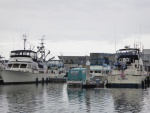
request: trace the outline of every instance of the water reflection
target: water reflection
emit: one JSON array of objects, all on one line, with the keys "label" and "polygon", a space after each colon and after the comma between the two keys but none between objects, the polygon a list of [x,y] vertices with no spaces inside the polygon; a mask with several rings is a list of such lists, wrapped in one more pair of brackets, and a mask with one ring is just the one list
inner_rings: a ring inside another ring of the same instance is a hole
[{"label": "water reflection", "polygon": [[[113,106],[112,99],[107,89],[82,89],[78,88],[80,89],[74,88],[69,88],[67,89],[68,91],[68,97],[69,103],[71,107],[72,109],[73,107],[73,111],[78,112],[93,112],[95,113],[104,112],[106,113],[113,112]],[[73,103],[76,102],[76,104]]]},{"label": "water reflection", "polygon": [[132,112],[138,113],[136,112],[141,112],[142,105],[141,102],[143,101],[142,94],[142,89],[111,89],[110,92],[112,96],[114,101],[115,111],[120,113],[121,112],[130,112],[134,113]]},{"label": "water reflection", "polygon": [[[42,85],[40,83],[37,87],[35,84],[30,84],[28,85],[11,85],[1,86],[0,89],[0,112],[14,112],[12,113],[24,112],[29,113],[27,112],[37,113],[41,112],[48,113],[51,111],[57,112],[55,111],[64,109],[62,105],[63,101],[62,99],[63,95],[63,84],[56,84]],[[61,106],[58,108],[57,104]]]},{"label": "water reflection", "polygon": [[88,90],[80,88],[71,88],[67,87],[67,84],[60,84],[50,83],[52,84],[45,85],[39,84],[37,87],[35,84],[21,85],[1,85],[0,88],[0,113],[16,113],[20,112],[27,113],[56,113],[60,112],[65,113],[96,113],[103,112],[101,113],[128,112],[147,112],[150,110],[149,105],[150,107],[150,89],[145,90],[139,89],[109,89],[105,88],[97,89],[88,89]]}]

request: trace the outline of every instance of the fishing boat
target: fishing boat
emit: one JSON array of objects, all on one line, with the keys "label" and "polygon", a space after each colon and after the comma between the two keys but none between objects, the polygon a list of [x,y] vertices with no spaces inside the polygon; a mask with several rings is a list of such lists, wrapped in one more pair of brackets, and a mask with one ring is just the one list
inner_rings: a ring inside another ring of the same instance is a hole
[{"label": "fishing boat", "polygon": [[108,76],[108,86],[113,87],[129,88],[134,87],[132,88],[137,88],[142,86],[142,81],[144,81],[145,80],[147,76],[147,72],[145,70],[141,56],[141,54],[140,49],[136,48],[130,48],[129,46],[125,46],[125,48],[123,49],[119,49],[116,53],[116,62],[114,63],[114,67],[112,71],[112,74]]},{"label": "fishing boat", "polygon": [[[1,73],[2,78],[4,83],[6,84],[15,83],[27,83],[40,82],[44,80],[47,80],[49,76],[48,75],[48,70],[46,64],[44,62],[47,55],[45,55],[43,39],[41,39],[41,45],[42,46],[38,47],[38,51],[36,52],[32,50],[27,50],[25,49],[26,37],[24,40],[24,49],[22,50],[17,50],[11,51],[10,55],[10,59],[9,60],[6,68]],[[39,54],[41,54],[41,57],[38,57]],[[50,52],[46,53],[49,54],[49,53]]]}]

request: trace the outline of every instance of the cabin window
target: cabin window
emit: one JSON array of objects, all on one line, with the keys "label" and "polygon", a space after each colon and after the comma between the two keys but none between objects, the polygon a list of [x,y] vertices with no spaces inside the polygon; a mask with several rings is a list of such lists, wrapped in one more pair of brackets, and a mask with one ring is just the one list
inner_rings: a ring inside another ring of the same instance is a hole
[{"label": "cabin window", "polygon": [[15,55],[15,53],[11,53],[11,56]]},{"label": "cabin window", "polygon": [[86,74],[86,71],[84,70],[83,69],[82,74]]},{"label": "cabin window", "polygon": [[8,64],[8,68],[11,68],[12,66],[12,64]]},{"label": "cabin window", "polygon": [[102,71],[102,74],[105,74],[105,71]]},{"label": "cabin window", "polygon": [[27,68],[31,68],[31,64],[28,64]]},{"label": "cabin window", "polygon": [[13,64],[13,68],[18,68],[19,66],[19,64]]},{"label": "cabin window", "polygon": [[79,71],[71,71],[71,75],[78,76],[79,75]]},{"label": "cabin window", "polygon": [[33,64],[32,66],[33,70],[37,70],[38,69],[37,65]]},{"label": "cabin window", "polygon": [[22,55],[22,52],[16,52],[15,55]]},{"label": "cabin window", "polygon": [[110,73],[108,72],[110,71],[106,71],[106,74]]},{"label": "cabin window", "polygon": [[142,65],[140,65],[140,70],[143,71]]},{"label": "cabin window", "polygon": [[35,53],[30,53],[30,55],[33,59],[34,58],[36,57]]},{"label": "cabin window", "polygon": [[26,68],[27,64],[21,64],[20,68]]},{"label": "cabin window", "polygon": [[98,71],[98,73],[101,73],[101,71]]},{"label": "cabin window", "polygon": [[23,55],[27,55],[27,52],[23,52]]},{"label": "cabin window", "polygon": [[93,71],[90,71],[90,73],[93,73]]},{"label": "cabin window", "polygon": [[94,72],[97,73],[97,71]]}]

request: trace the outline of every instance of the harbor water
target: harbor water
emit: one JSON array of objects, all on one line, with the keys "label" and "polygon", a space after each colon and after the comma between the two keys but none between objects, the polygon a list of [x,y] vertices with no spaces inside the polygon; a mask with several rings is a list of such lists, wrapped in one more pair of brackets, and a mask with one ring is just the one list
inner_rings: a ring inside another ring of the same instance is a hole
[{"label": "harbor water", "polygon": [[150,110],[150,90],[149,88],[145,89],[132,89],[124,88],[126,89],[116,88],[103,88],[91,89],[71,88],[67,87],[67,83],[50,83],[48,84],[43,84],[45,85],[40,84],[36,85],[37,84],[12,85],[0,85],[0,113],[101,113],[126,113],[124,112],[131,113],[148,113]]}]

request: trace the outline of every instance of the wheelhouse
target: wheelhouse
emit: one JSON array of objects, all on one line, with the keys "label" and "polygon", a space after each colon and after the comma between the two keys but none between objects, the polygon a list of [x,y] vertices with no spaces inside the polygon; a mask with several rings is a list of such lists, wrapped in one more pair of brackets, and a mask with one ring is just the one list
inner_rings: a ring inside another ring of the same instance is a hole
[{"label": "wheelhouse", "polygon": [[117,60],[119,61],[123,61],[123,59],[126,59],[126,63],[129,64],[133,63],[136,61],[134,60],[139,60],[140,55],[140,51],[141,50],[132,48],[128,48],[126,49],[122,49],[118,50],[116,54],[117,56]]},{"label": "wheelhouse", "polygon": [[103,58],[92,59],[90,60],[90,64],[91,66],[95,65],[104,66],[105,65],[109,65],[109,61],[107,57],[105,57]]},{"label": "wheelhouse", "polygon": [[32,61],[37,61],[37,53],[31,50],[14,50],[16,51],[11,51],[10,56],[11,58],[16,57],[30,57],[34,60]]}]

